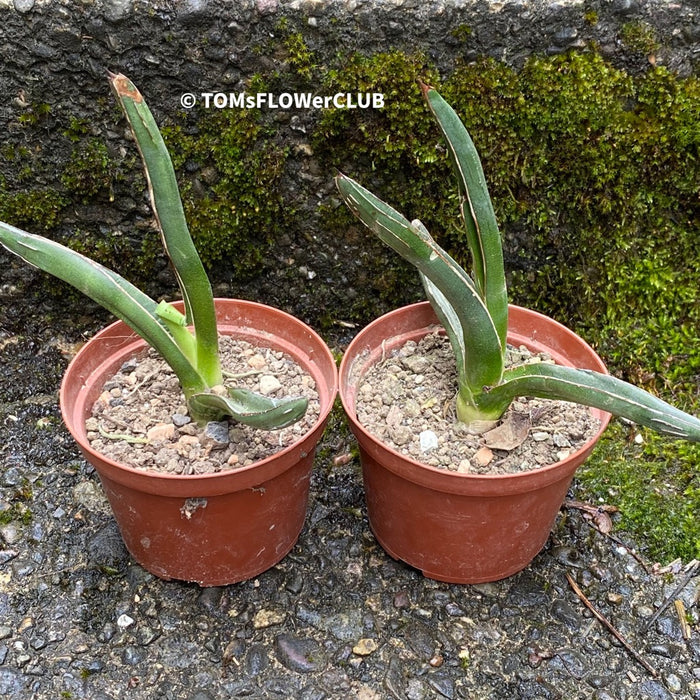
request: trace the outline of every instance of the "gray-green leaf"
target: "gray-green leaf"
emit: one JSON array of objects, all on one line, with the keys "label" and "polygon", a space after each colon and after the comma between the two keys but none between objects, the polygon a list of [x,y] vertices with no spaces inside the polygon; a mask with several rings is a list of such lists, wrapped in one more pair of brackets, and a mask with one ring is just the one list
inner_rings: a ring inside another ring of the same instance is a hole
[{"label": "gray-green leaf", "polygon": [[501,401],[518,396],[532,396],[569,401],[597,408],[627,419],[667,435],[700,443],[700,419],[684,412],[640,388],[612,376],[589,370],[578,369],[547,363],[538,363],[514,368],[506,371],[503,382],[483,396],[486,401]]},{"label": "gray-green leaf", "polygon": [[291,397],[280,399],[272,398],[241,388],[229,390],[229,397],[211,393],[199,393],[192,396],[188,402],[191,412],[210,420],[218,420],[229,417],[238,422],[260,429],[271,430],[283,428],[296,422],[304,416],[308,407],[308,400],[304,397]]}]

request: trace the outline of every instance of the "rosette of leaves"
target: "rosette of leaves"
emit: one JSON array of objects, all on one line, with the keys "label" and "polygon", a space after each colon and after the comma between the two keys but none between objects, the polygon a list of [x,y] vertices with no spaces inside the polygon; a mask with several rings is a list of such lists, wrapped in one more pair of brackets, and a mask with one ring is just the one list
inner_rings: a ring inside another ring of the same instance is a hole
[{"label": "rosette of leaves", "polygon": [[468,274],[432,237],[419,220],[410,221],[355,181],[341,174],[335,178],[339,193],[352,212],[383,241],[417,268],[428,298],[449,339],[456,359],[458,379],[457,419],[479,432],[500,418],[516,396],[526,396],[569,401],[601,409],[667,435],[700,442],[700,420],[633,385],[607,374],[542,362],[505,368],[508,307],[501,239],[479,156],[468,132],[456,113],[434,89],[422,85],[424,97],[446,140],[450,160],[457,177],[460,211],[472,260],[472,275]]}]

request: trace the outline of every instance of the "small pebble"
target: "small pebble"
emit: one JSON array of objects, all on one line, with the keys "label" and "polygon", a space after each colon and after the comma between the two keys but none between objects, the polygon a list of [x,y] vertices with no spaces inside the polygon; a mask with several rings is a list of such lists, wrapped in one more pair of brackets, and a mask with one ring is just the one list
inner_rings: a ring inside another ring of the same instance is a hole
[{"label": "small pebble", "polygon": [[0,535],[7,545],[12,545],[18,542],[21,536],[20,530],[15,522],[11,522],[7,524],[0,527]]},{"label": "small pebble", "polygon": [[637,606],[635,611],[637,615],[641,618],[648,618],[653,616],[654,610],[650,607],[646,605]]},{"label": "small pebble", "polygon": [[438,437],[435,432],[429,430],[425,430],[420,433],[419,437],[420,445],[421,452],[426,453],[437,448],[438,446]]},{"label": "small pebble", "polygon": [[482,466],[482,467],[487,465],[492,461],[494,456],[492,450],[487,447],[480,447],[474,455],[474,459],[478,465]]},{"label": "small pebble", "polygon": [[18,556],[18,552],[14,550],[0,550],[0,566],[10,561]]},{"label": "small pebble", "polygon": [[389,433],[392,439],[396,445],[403,445],[410,442],[413,436],[412,431],[407,426],[390,426]]},{"label": "small pebble", "polygon": [[213,421],[206,424],[204,432],[200,438],[200,442],[206,447],[214,449],[218,449],[226,447],[229,443],[228,423],[224,422],[217,422]]},{"label": "small pebble", "polygon": [[408,592],[405,590],[401,590],[395,594],[393,601],[393,606],[398,609],[408,608],[410,605],[410,598]]},{"label": "small pebble", "polygon": [[191,420],[189,416],[180,413],[176,413],[172,415],[172,422],[175,427],[182,427],[187,424],[191,422]]},{"label": "small pebble", "polygon": [[377,650],[378,645],[375,639],[369,638],[361,638],[353,647],[353,653],[359,656],[367,656],[371,654]]},{"label": "small pebble", "polygon": [[555,433],[553,436],[553,442],[555,446],[563,448],[570,447],[571,444],[568,438],[564,435],[560,433]]},{"label": "small pebble", "polygon": [[402,364],[415,374],[422,374],[429,368],[429,361],[424,355],[410,355],[410,356],[402,358]]},{"label": "small pebble", "polygon": [[302,590],[304,586],[304,579],[302,575],[298,572],[294,572],[285,586],[286,590],[293,594],[298,595]]},{"label": "small pebble", "polygon": [[253,644],[250,648],[246,656],[245,663],[245,667],[248,674],[253,677],[258,675],[266,669],[269,665],[269,659],[267,650],[263,644]]},{"label": "small pebble", "polygon": [[680,693],[683,688],[682,682],[680,678],[675,674],[668,674],[665,679],[667,688],[673,693]]},{"label": "small pebble", "polygon": [[126,629],[134,624],[135,620],[127,614],[121,614],[117,620],[117,626],[121,629]]},{"label": "small pebble", "polygon": [[262,370],[268,364],[264,356],[258,353],[256,353],[249,358],[247,362],[250,367],[255,370]]},{"label": "small pebble", "polygon": [[33,8],[35,4],[35,0],[14,0],[14,8],[19,12],[23,13],[28,12]]},{"label": "small pebble", "polygon": [[262,394],[267,396],[276,392],[283,387],[281,383],[274,375],[264,375],[260,377],[259,384],[259,392]]},{"label": "small pebble", "polygon": [[142,650],[132,645],[127,645],[124,649],[122,653],[122,659],[123,663],[129,666],[135,666],[140,663],[143,659],[144,655]]},{"label": "small pebble", "polygon": [[275,649],[278,660],[288,669],[299,673],[309,673],[317,670],[325,665],[325,659],[319,645],[312,639],[299,637],[286,633],[282,633],[275,638]]},{"label": "small pebble", "polygon": [[385,420],[386,420],[387,425],[396,426],[401,425],[404,419],[404,415],[398,405],[394,405],[390,407]]},{"label": "small pebble", "polygon": [[286,617],[285,613],[283,611],[262,609],[256,613],[253,619],[253,627],[256,629],[263,629],[272,626],[282,624]]},{"label": "small pebble", "polygon": [[147,432],[147,438],[149,442],[169,441],[175,436],[175,425],[172,423],[169,424],[165,423],[159,423],[150,428]]},{"label": "small pebble", "polygon": [[197,437],[190,435],[182,435],[178,440],[175,446],[179,452],[189,453],[193,445],[199,444],[199,440]]}]

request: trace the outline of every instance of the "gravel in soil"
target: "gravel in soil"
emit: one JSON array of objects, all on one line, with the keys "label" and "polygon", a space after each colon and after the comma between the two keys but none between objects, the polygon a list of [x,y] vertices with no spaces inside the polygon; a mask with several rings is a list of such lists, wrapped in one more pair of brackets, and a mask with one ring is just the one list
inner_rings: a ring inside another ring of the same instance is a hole
[{"label": "gravel in soil", "polygon": [[[397,451],[426,465],[466,473],[492,474],[513,473],[535,469],[565,459],[593,437],[600,425],[588,408],[567,402],[522,397],[515,400],[499,423],[482,434],[471,434],[466,425],[456,420],[457,374],[453,351],[445,334],[431,333],[417,341],[410,341],[371,368],[363,377],[358,389],[356,407],[358,421],[381,441]],[[546,354],[533,355],[526,347],[508,347],[506,367],[536,362],[552,362]]]},{"label": "gravel in soil", "polygon": [[[210,589],[157,579],[129,560],[94,471],[84,462],[60,421],[55,387],[46,393],[0,403],[0,696],[13,700],[61,698],[214,700],[220,698],[276,698],[385,700],[543,698],[615,700],[700,698],[700,628],[698,624],[699,576],[685,576],[680,564],[656,571],[627,545],[593,529],[580,508],[564,509],[544,550],[525,571],[503,581],[466,587],[439,583],[388,557],[374,540],[367,523],[360,474],[353,443],[339,414],[334,415],[320,449],[312,479],[309,515],[298,544],[280,564],[250,582]],[[55,370],[56,357],[50,340],[33,345],[17,342],[17,362],[31,366],[39,378]],[[567,582],[567,573],[655,672],[648,672],[592,615]],[[686,639],[674,600],[682,601],[691,632]],[[3,366],[5,382],[13,377]]]},{"label": "gravel in soil", "polygon": [[94,450],[114,460],[140,469],[179,474],[205,474],[243,467],[275,454],[302,437],[318,420],[320,405],[314,381],[291,357],[269,348],[258,348],[243,340],[224,336],[220,340],[221,365],[230,376],[225,377],[224,386],[250,389],[273,398],[304,396],[309,400],[309,407],[301,420],[283,429],[267,431],[225,421],[214,421],[200,426],[189,417],[186,403],[176,376],[155,351],[149,350],[125,363],[117,374],[108,381],[93,408],[92,416],[87,422],[88,438]]}]

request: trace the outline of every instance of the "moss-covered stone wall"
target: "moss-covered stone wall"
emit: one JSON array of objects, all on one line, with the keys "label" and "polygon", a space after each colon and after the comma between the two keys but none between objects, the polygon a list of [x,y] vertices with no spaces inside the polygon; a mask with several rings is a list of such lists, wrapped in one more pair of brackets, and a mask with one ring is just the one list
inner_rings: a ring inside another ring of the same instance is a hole
[{"label": "moss-covered stone wall", "polygon": [[[120,270],[155,294],[173,294],[174,282],[160,251],[137,155],[103,77],[107,69],[126,73],[138,84],[163,127],[181,181],[183,198],[192,230],[219,293],[257,299],[290,310],[340,343],[349,331],[395,305],[423,297],[415,274],[354,223],[334,196],[332,177],[337,168],[359,178],[410,217],[420,218],[453,254],[466,263],[449,170],[439,135],[421,100],[417,78],[438,86],[465,120],[481,153],[504,238],[511,298],[557,317],[594,343],[614,371],[697,411],[700,404],[700,308],[697,303],[700,88],[697,65],[700,19],[693,3],[603,1],[571,2],[358,3],[98,2],[81,6],[41,0],[12,4],[0,1],[0,92],[8,97],[0,105],[0,219],[59,239]],[[698,452],[692,448],[672,449],[649,435],[641,445],[619,424],[583,477],[596,497],[624,501],[627,524],[649,533],[651,547],[700,554]],[[309,94],[316,96],[382,94],[384,108],[350,109],[216,107],[210,93],[238,99],[243,92],[249,95]],[[73,300],[63,286],[33,274],[0,252],[5,300],[18,292]],[[662,527],[653,527],[671,493],[681,496]],[[183,94],[193,94],[195,106],[183,106]],[[628,469],[631,459],[648,468]]]},{"label": "moss-covered stone wall", "polygon": [[[536,205],[532,199],[515,207],[503,194],[514,186],[501,176],[526,137],[527,119],[536,118],[530,128],[541,128],[545,111],[584,95],[585,109],[594,110],[587,88],[604,78],[598,112],[612,95],[603,65],[633,81],[658,64],[682,83],[695,73],[700,21],[693,3],[588,0],[584,2],[342,2],[326,0],[287,3],[265,0],[232,3],[225,0],[98,0],[78,5],[60,0],[1,1],[0,90],[0,122],[4,135],[0,155],[0,217],[66,241],[164,292],[173,285],[159,252],[137,156],[103,78],[107,70],[125,72],[139,85],[164,128],[180,173],[186,207],[201,251],[215,278],[236,292],[270,299],[323,326],[341,320],[362,323],[405,297],[404,270],[362,234],[332,225],[332,169],[344,162],[359,176],[365,166],[397,191],[417,194],[412,199],[421,216],[448,222],[449,206],[431,213],[426,182],[437,200],[443,198],[445,169],[414,81],[417,75],[443,86],[470,111],[471,128],[479,130],[483,155],[500,154],[499,163],[491,162],[494,196],[499,200],[507,237],[518,236],[519,253],[511,255],[511,269],[539,268],[540,257],[550,258],[552,220],[546,213],[564,194],[560,188]],[[380,110],[206,108],[202,94],[310,93],[323,96],[381,90],[386,106]],[[567,99],[540,99],[539,108],[527,110],[529,92],[547,83],[545,64],[565,82],[554,61],[569,50],[600,55],[578,87],[570,86]],[[545,141],[529,147],[526,178],[543,177]],[[568,148],[553,130],[579,109],[569,103],[570,115],[559,108],[544,127],[560,149]],[[496,125],[514,104],[509,88],[527,102],[514,113],[515,126]],[[368,248],[381,262],[375,271],[355,263]],[[550,268],[537,272],[539,295],[545,296]],[[182,107],[181,96],[194,94],[196,106]],[[494,115],[478,103],[497,102]],[[459,243],[445,222],[445,236]],[[467,82],[475,80],[480,85],[469,93]],[[539,217],[537,233],[526,228]],[[531,56],[541,56],[541,64],[527,63]]]}]

